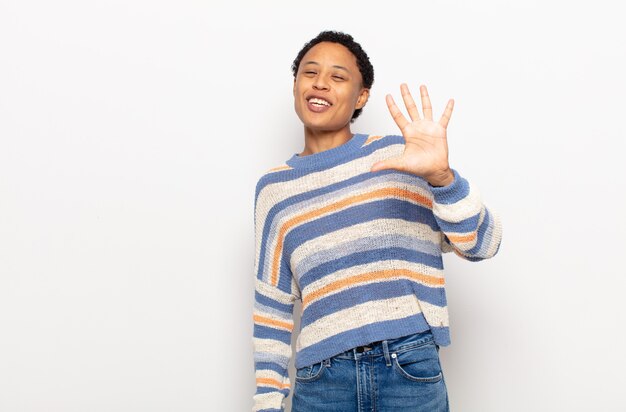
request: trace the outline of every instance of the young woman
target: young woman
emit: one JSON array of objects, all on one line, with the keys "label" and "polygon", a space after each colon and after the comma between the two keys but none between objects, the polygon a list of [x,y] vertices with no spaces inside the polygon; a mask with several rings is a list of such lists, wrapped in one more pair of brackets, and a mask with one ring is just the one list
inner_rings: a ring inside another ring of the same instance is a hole
[{"label": "young woman", "polygon": [[446,130],[454,106],[450,98],[440,120],[434,121],[427,88],[420,86],[422,115],[405,84],[401,85],[401,92],[410,120],[403,115],[390,95],[386,96],[388,108],[402,135],[378,136],[351,132],[350,125],[366,106],[375,73],[367,55],[351,36],[340,32],[323,32],[304,45],[293,63],[295,111],[304,125],[304,150],[263,174],[257,183],[255,197],[255,290],[253,343],[256,381],[253,411],[282,411],[291,387],[287,366],[292,357],[293,310],[296,299],[302,302],[301,324],[296,343],[295,380],[292,401],[292,412],[429,411],[449,411],[448,395],[438,353],[440,347],[450,343],[442,253],[453,251],[465,260],[476,261],[492,257],[500,250],[501,220],[483,204],[476,189],[449,165]]}]

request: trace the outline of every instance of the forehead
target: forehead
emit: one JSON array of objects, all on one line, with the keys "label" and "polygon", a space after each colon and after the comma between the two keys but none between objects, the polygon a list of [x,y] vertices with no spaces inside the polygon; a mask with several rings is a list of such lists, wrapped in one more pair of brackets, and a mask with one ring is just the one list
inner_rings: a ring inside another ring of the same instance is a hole
[{"label": "forehead", "polygon": [[346,47],[341,44],[332,42],[320,42],[311,48],[302,58],[302,63],[305,64],[310,61],[314,61],[320,64],[336,65],[340,65],[352,70],[358,70],[356,58]]}]

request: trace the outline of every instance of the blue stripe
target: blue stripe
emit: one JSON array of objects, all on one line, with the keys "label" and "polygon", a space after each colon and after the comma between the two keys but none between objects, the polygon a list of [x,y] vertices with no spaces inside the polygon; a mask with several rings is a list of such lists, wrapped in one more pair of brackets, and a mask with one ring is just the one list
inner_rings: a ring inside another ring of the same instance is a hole
[{"label": "blue stripe", "polygon": [[438,225],[430,209],[402,200],[391,198],[386,198],[362,204],[358,204],[343,210],[304,223],[290,231],[284,239],[284,252],[289,262],[291,254],[296,247],[307,241],[336,230],[377,219],[400,219],[411,222],[426,224],[434,231],[439,231]]},{"label": "blue stripe", "polygon": [[288,373],[288,369],[275,362],[263,361],[256,361],[255,364],[255,368],[258,369],[266,369],[271,370],[281,375],[286,376]]},{"label": "blue stripe", "polygon": [[485,215],[482,223],[478,229],[477,234],[477,241],[475,246],[465,252],[470,255],[480,256],[481,247],[483,246],[486,232],[490,229],[491,216],[487,208],[485,208]]},{"label": "blue stripe", "polygon": [[[396,282],[385,281],[375,282],[363,285],[355,286],[327,296],[309,304],[303,312],[301,316],[301,329],[306,326],[323,317],[327,316],[344,309],[351,308],[357,305],[370,301],[394,298],[409,295],[414,295],[419,299],[435,305],[442,306],[446,305],[445,295],[441,288],[433,288],[407,280],[403,280],[401,285]],[[413,288],[410,284],[414,284]]]},{"label": "blue stripe", "polygon": [[[487,258],[487,249],[491,240],[491,236],[488,236],[493,228],[494,222],[492,215],[487,207],[483,207],[485,214],[483,221],[479,227],[478,226],[476,244],[468,250],[464,250],[451,242],[446,235],[443,239],[449,244],[462,253],[464,259],[474,262],[480,261]],[[466,220],[459,222],[460,228],[451,223],[448,223],[444,226],[439,218],[440,225],[443,232],[473,232],[478,224],[479,213],[470,219],[476,219],[473,230],[463,226],[469,225]],[[499,243],[497,247],[495,254],[501,245]]]},{"label": "blue stripe", "polygon": [[[321,169],[325,169],[327,165],[320,168],[290,168],[278,171],[265,173],[260,179],[257,184],[255,197],[257,197],[259,192],[267,185],[275,183],[287,182],[310,174],[319,172]],[[354,151],[351,155],[347,156],[337,163],[332,166],[333,167],[343,164],[353,162],[356,160],[364,158],[379,150],[383,149],[392,145],[400,145],[404,146],[404,137],[397,135],[389,135],[372,142],[366,146]],[[371,173],[377,174],[393,172],[395,170],[383,170]],[[417,178],[423,180],[421,177],[415,176]],[[404,173],[396,170],[394,172]],[[366,139],[362,139],[364,144]]]},{"label": "blue stripe", "polygon": [[447,186],[439,187],[430,187],[430,189],[433,194],[435,202],[442,204],[452,204],[464,199],[469,193],[469,184],[467,180],[459,175],[459,174],[455,169],[451,169],[455,176],[455,180]]},{"label": "blue stripe", "polygon": [[358,174],[350,178],[333,183],[308,191],[304,192],[288,198],[280,202],[275,205],[276,210],[282,210],[294,205],[300,207],[311,199],[317,199],[326,195],[333,197],[338,193],[346,193],[346,191],[363,190],[367,190],[368,187],[381,183],[392,185],[396,184],[400,186],[407,185],[405,186],[413,185],[427,189],[425,183],[416,176],[406,173],[390,169],[373,173],[367,172]]},{"label": "blue stripe", "polygon": [[412,282],[412,284],[415,294],[419,299],[428,303],[442,307],[444,307],[447,305],[447,301],[444,286],[436,288],[427,286],[416,282]]},{"label": "blue stripe", "polygon": [[394,144],[400,144],[404,145],[405,144],[405,140],[403,136],[401,135],[386,135],[386,136],[371,143],[369,144],[372,146],[376,145],[380,145],[380,147],[385,147]]},{"label": "blue stripe", "polygon": [[[421,259],[418,263],[426,262],[429,266],[443,269],[440,244],[418,237],[418,233],[411,235],[406,235],[390,232],[379,235],[359,237],[353,240],[341,243],[330,248],[311,253],[304,257],[298,262],[296,267],[292,268],[295,273],[301,274],[301,279],[313,268],[317,266],[322,262],[332,261],[341,257],[362,252],[375,251],[381,245],[397,245],[390,249],[393,255],[397,259],[411,261],[418,258]],[[413,252],[419,252],[419,255],[414,255]]]},{"label": "blue stripe", "polygon": [[465,233],[474,232],[477,228],[480,216],[480,211],[474,215],[468,218],[462,220],[458,222],[449,222],[440,218],[436,216],[435,217],[439,225],[439,228],[444,232],[450,232]]},{"label": "blue stripe", "polygon": [[441,256],[434,256],[424,253],[418,251],[401,248],[386,248],[384,249],[376,249],[358,252],[347,255],[340,258],[322,262],[320,264],[301,276],[298,280],[301,289],[305,288],[310,284],[333,272],[350,267],[375,262],[390,260],[400,260],[422,264],[429,266],[433,268],[443,270],[443,264]]},{"label": "blue stripe", "polygon": [[272,308],[284,313],[292,314],[293,310],[294,304],[285,304],[268,297],[261,293],[257,290],[255,290],[255,300],[261,304]]},{"label": "blue stripe", "polygon": [[[489,245],[485,242],[487,238],[486,235],[487,231],[491,230],[493,223],[492,217],[487,208],[485,208],[485,217],[477,232],[477,240],[476,244],[472,248],[468,250],[464,250],[459,247],[455,247],[463,254],[463,256],[466,260],[474,262],[484,260],[486,257],[486,248]],[[448,238],[448,243],[452,243],[449,240]]]},{"label": "blue stripe", "polygon": [[[347,179],[328,186],[321,187],[306,194],[298,195],[285,200],[289,202],[289,206],[295,204],[299,206],[303,204],[309,204],[306,202],[310,199],[316,202],[327,199],[331,200],[339,194],[349,194],[353,192],[356,195],[373,190],[373,187],[382,185],[387,188],[395,188],[406,189],[414,191],[418,188],[420,188],[427,192],[428,190],[425,183],[415,176],[389,169],[380,172],[376,175],[369,172],[358,175],[352,178]],[[371,198],[366,201],[371,201]]]},{"label": "blue stripe", "polygon": [[279,275],[277,287],[282,291],[287,293],[294,294],[291,289],[292,285],[291,279],[292,280],[293,275],[291,271],[290,265],[286,258],[287,257],[283,254],[280,265],[279,271]]},{"label": "blue stripe", "polygon": [[422,313],[416,315],[400,319],[381,321],[343,332],[320,341],[312,345],[303,348],[295,355],[295,367],[299,368],[313,364],[357,346],[364,345],[374,341],[381,340],[381,336],[397,337],[406,335],[408,331],[422,331],[430,328]]},{"label": "blue stripe", "polygon": [[288,331],[276,329],[268,326],[262,325],[255,323],[253,330],[253,336],[257,338],[267,339],[271,339],[279,341],[291,346],[291,337],[292,333]]}]

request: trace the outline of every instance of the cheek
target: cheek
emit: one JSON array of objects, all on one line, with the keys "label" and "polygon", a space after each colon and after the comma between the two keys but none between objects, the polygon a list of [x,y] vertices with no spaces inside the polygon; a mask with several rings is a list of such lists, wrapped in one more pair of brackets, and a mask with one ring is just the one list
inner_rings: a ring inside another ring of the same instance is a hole
[{"label": "cheek", "polygon": [[301,91],[300,91],[298,86],[296,86],[295,88],[294,86],[293,95],[294,101],[297,105],[298,104],[300,103]]},{"label": "cheek", "polygon": [[347,91],[342,95],[341,100],[343,102],[343,106],[345,106],[345,110],[353,110],[358,101],[358,97],[359,97],[358,93],[351,90]]}]

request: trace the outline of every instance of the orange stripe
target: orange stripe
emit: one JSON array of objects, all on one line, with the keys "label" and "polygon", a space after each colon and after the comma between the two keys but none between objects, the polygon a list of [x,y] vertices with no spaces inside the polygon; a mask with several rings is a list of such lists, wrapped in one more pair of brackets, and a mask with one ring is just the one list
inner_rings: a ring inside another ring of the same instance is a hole
[{"label": "orange stripe", "polygon": [[427,197],[405,189],[395,188],[383,188],[366,193],[352,196],[321,208],[303,214],[295,217],[289,220],[280,228],[277,241],[271,269],[271,285],[276,286],[277,282],[279,261],[282,253],[284,237],[289,229],[305,221],[312,220],[318,216],[344,208],[353,204],[362,203],[372,199],[391,196],[410,199],[422,205],[432,209],[432,200]]},{"label": "orange stripe", "polygon": [[329,284],[314,292],[308,294],[304,299],[302,303],[303,310],[312,300],[316,300],[337,290],[358,285],[358,284],[381,279],[387,279],[400,276],[405,277],[435,286],[445,284],[445,279],[416,272],[405,269],[388,269],[360,274],[343,279],[338,280]]},{"label": "orange stripe", "polygon": [[384,136],[378,135],[374,135],[372,136],[368,136],[368,137],[364,143],[363,146],[367,145],[374,141],[381,139]]},{"label": "orange stripe", "polygon": [[273,386],[282,389],[286,388],[290,388],[290,384],[288,383],[283,384],[275,379],[271,378],[257,378],[256,381],[257,385],[259,384],[263,384]]},{"label": "orange stripe", "polygon": [[270,169],[269,168],[268,172],[273,172],[287,169],[291,169],[291,167],[285,164],[285,165],[278,166]]},{"label": "orange stripe", "polygon": [[254,322],[271,326],[276,326],[282,328],[288,329],[291,332],[293,328],[293,323],[292,323],[281,321],[258,315],[253,315]]},{"label": "orange stripe", "polygon": [[451,242],[455,242],[458,243],[474,241],[476,238],[477,233],[473,231],[473,233],[466,235],[446,235]]}]

